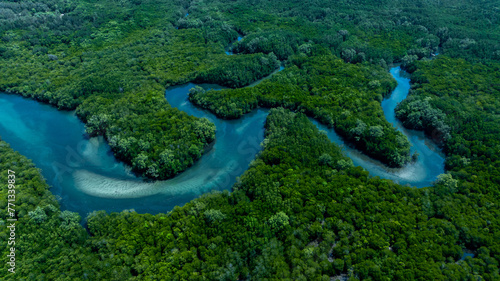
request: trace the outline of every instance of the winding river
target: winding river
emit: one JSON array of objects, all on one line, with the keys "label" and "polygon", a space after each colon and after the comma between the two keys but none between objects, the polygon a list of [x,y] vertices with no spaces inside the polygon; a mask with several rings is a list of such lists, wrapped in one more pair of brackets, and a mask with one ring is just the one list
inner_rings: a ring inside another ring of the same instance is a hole
[{"label": "winding river", "polygon": [[407,164],[404,168],[389,168],[380,162],[369,157],[357,150],[346,144],[340,136],[326,126],[311,118],[310,119],[317,127],[326,132],[330,140],[342,146],[347,155],[353,160],[354,165],[359,166],[370,172],[370,175],[382,178],[390,179],[400,184],[414,186],[419,188],[431,185],[438,175],[444,173],[444,163],[445,159],[444,155],[436,143],[431,140],[421,131],[410,130],[403,127],[402,122],[396,119],[394,110],[398,104],[406,98],[409,92],[410,86],[410,82],[409,75],[398,67],[394,67],[390,69],[390,73],[396,80],[398,84],[390,96],[383,100],[381,104],[385,117],[397,130],[402,132],[409,140],[412,146],[411,153],[416,152],[419,154],[417,161]]},{"label": "winding river", "polygon": [[[0,136],[15,149],[32,160],[52,187],[51,191],[58,197],[63,209],[79,212],[83,216],[95,210],[118,211],[133,209],[140,213],[164,213],[197,197],[212,190],[229,190],[235,182],[237,177],[243,173],[260,149],[264,134],[263,127],[268,109],[257,109],[237,120],[225,120],[219,119],[209,112],[196,107],[187,100],[187,92],[196,85],[190,84],[172,87],[166,90],[166,98],[172,106],[197,117],[206,117],[216,125],[216,140],[212,148],[194,165],[173,179],[154,182],[145,182],[131,174],[125,165],[115,160],[108,145],[100,138],[87,138],[84,132],[84,127],[73,112],[60,111],[50,106],[16,95],[0,94]],[[420,132],[404,129],[394,116],[394,107],[408,95],[409,79],[396,67],[391,69],[391,73],[398,82],[398,86],[389,98],[383,101],[382,104],[387,120],[408,137],[413,145],[412,149],[420,154],[419,160],[400,169],[390,169],[344,144],[343,140],[331,129],[311,119],[321,130],[325,130],[330,139],[341,146],[354,163],[368,170],[371,175],[391,179],[400,183],[418,187],[428,186],[439,174],[444,173],[444,158],[437,146]],[[201,84],[205,89],[221,89],[218,85]]]}]

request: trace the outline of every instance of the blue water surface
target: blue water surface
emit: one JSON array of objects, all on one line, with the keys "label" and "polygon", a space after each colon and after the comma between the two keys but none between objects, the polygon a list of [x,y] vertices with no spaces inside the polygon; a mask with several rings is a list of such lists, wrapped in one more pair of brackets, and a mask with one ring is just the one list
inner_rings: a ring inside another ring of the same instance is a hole
[{"label": "blue water surface", "polygon": [[412,146],[411,151],[419,154],[418,161],[407,164],[404,168],[389,168],[380,162],[369,157],[357,150],[346,144],[342,138],[331,129],[315,120],[311,119],[313,123],[326,132],[330,140],[342,146],[347,156],[351,158],[356,166],[360,166],[369,171],[370,175],[393,180],[398,183],[418,187],[422,187],[429,186],[436,179],[438,175],[444,173],[444,156],[436,143],[429,139],[421,131],[409,130],[403,127],[402,123],[396,119],[394,110],[398,103],[407,97],[410,86],[410,80],[407,74],[398,67],[390,68],[390,73],[396,80],[398,84],[390,96],[383,100],[381,104],[386,119],[399,131],[407,136]]},{"label": "blue water surface", "polygon": [[[217,129],[215,142],[208,152],[190,168],[176,177],[167,181],[147,182],[131,174],[128,167],[115,160],[108,146],[102,138],[89,138],[85,133],[83,124],[79,121],[73,112],[59,111],[53,107],[16,95],[0,94],[0,136],[15,149],[32,160],[52,187],[51,191],[59,198],[63,209],[79,212],[83,216],[94,210],[119,211],[133,209],[140,213],[158,213],[170,211],[174,206],[181,205],[211,190],[228,190],[245,170],[258,152],[264,135],[263,127],[268,109],[258,109],[236,120],[222,120],[205,110],[198,108],[188,101],[187,93],[195,84],[190,83],[167,89],[165,96],[169,103],[180,110],[197,117],[205,117],[214,123]],[[312,119],[313,123],[326,132],[330,140],[340,145],[353,162],[369,171],[371,175],[394,180],[400,183],[418,187],[428,186],[440,174],[444,172],[444,158],[437,146],[420,132],[404,129],[399,121],[395,119],[394,109],[398,102],[406,98],[409,88],[409,78],[397,67],[391,69],[391,75],[398,81],[398,85],[390,97],[381,102],[387,120],[408,137],[413,146],[411,151],[417,151],[420,155],[419,160],[400,169],[390,169],[347,145],[333,130]],[[202,84],[205,89],[219,89],[224,88],[216,85]],[[265,79],[262,79],[248,86],[253,86]],[[279,67],[273,74],[284,69]]]},{"label": "blue water surface", "polygon": [[[59,111],[50,106],[15,95],[0,94],[0,136],[16,150],[34,161],[36,166],[42,169],[42,174],[47,180],[48,184],[52,186],[51,191],[60,198],[61,207],[85,215],[94,210],[119,211],[129,208],[141,213],[154,213],[167,212],[177,205],[182,205],[204,193],[213,190],[226,190],[231,188],[237,177],[243,173],[260,149],[260,144],[264,137],[264,126],[267,110],[262,109],[256,110],[240,119],[227,121],[216,118],[211,114],[192,105],[187,99],[187,92],[194,84],[185,85],[171,88],[166,92],[166,97],[172,106],[198,117],[206,117],[216,125],[216,140],[210,150],[190,168],[173,179],[154,182],[145,182],[131,174],[128,167],[115,160],[108,145],[100,138],[88,138],[84,131],[84,126],[72,112]],[[201,85],[207,88],[211,85]]]}]

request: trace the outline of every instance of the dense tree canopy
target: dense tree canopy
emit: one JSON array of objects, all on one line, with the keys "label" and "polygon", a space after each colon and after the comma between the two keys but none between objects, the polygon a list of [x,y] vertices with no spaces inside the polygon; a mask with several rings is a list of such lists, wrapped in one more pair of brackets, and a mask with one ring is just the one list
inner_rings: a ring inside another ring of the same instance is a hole
[{"label": "dense tree canopy", "polygon": [[[492,202],[496,197],[487,195],[480,196],[483,207],[474,208],[476,195],[472,195],[467,183],[450,175],[441,176],[434,187],[415,189],[398,185],[387,180],[369,177],[366,171],[344,163],[348,162],[339,149],[301,113],[293,113],[283,109],[273,109],[267,119],[264,149],[235,186],[233,192],[214,193],[208,194],[166,214],[153,215],[130,212],[107,214],[103,211],[91,213],[87,219],[88,234],[78,225],[74,226],[77,236],[64,235],[72,216],[67,211],[61,212],[47,202],[35,201],[26,205],[26,210],[34,210],[19,216],[20,235],[32,235],[18,240],[23,261],[43,256],[46,263],[35,266],[20,265],[20,275],[62,279],[60,269],[66,268],[64,277],[77,278],[84,276],[113,280],[157,279],[178,280],[224,279],[231,280],[268,277],[313,280],[345,275],[354,280],[404,280],[409,279],[458,280],[476,276],[489,280],[498,279],[498,239],[492,239],[497,231],[499,209]],[[55,231],[61,229],[59,236],[51,234],[50,250],[56,242],[61,256],[52,256],[48,250],[40,250],[46,235]],[[27,161],[4,145],[2,153],[11,155],[5,165],[11,165],[11,161]],[[459,260],[466,248],[478,254],[474,259]],[[41,180],[35,184],[47,192],[46,186]],[[18,188],[22,190],[32,188],[21,183]],[[35,225],[37,229],[28,228],[24,225]],[[32,238],[41,244],[33,244]]]},{"label": "dense tree canopy", "polygon": [[189,97],[192,102],[202,107],[209,109],[221,118],[236,118],[260,106],[270,107],[283,106],[298,111],[302,111],[315,118],[333,127],[343,136],[354,143],[359,149],[391,166],[402,166],[410,160],[410,146],[408,141],[402,133],[396,131],[385,119],[380,104],[383,98],[394,88],[396,83],[384,69],[378,66],[358,65],[348,64],[337,58],[321,47],[311,50],[309,55],[302,53],[289,59],[286,69],[254,87],[205,92],[201,90],[191,92]]},{"label": "dense tree canopy", "polygon": [[[62,210],[37,167],[0,140],[0,210],[1,280],[336,280],[500,280],[500,137],[500,26],[497,1],[464,0],[416,1],[399,0],[309,1],[212,0],[196,1],[134,0],[114,1],[66,0],[30,1],[0,1],[0,90],[36,99],[66,110],[75,110],[90,136],[102,135],[107,139],[116,157],[130,165],[136,174],[155,179],[170,178],[193,164],[214,139],[216,127],[208,120],[192,117],[170,106],[163,96],[166,87],[191,82],[216,83],[232,88],[220,91],[191,90],[190,100],[224,118],[237,118],[261,105],[272,108],[265,124],[266,134],[261,151],[230,192],[212,192],[163,214],[141,214],[131,211],[110,214],[97,210],[83,219],[68,210]],[[411,73],[411,95],[397,107],[397,116],[407,127],[422,130],[441,145],[446,155],[446,174],[440,175],[432,186],[416,190],[385,179],[374,178],[343,155],[306,117],[311,116],[329,125],[362,151],[394,167],[409,161],[409,142],[384,119],[380,102],[396,85],[386,72],[391,63],[399,63]],[[16,272],[13,276],[8,270],[8,169],[16,172]],[[254,87],[240,88],[274,72],[282,64],[286,68]],[[475,255],[462,259],[465,252]]]},{"label": "dense tree canopy", "polygon": [[[302,2],[276,1],[272,3],[257,1],[123,1],[119,3],[102,0],[98,6],[86,1],[68,1],[52,0],[42,2],[22,1],[2,2],[0,17],[0,51],[1,67],[0,90],[18,93],[68,109],[79,108],[79,117],[88,124],[90,135],[104,135],[110,141],[125,143],[136,134],[134,125],[143,124],[145,132],[151,134],[150,141],[155,143],[152,150],[145,149],[142,156],[131,144],[114,149],[116,156],[132,166],[134,171],[149,178],[168,178],[185,169],[196,160],[209,139],[204,140],[192,134],[178,135],[178,127],[165,124],[182,120],[183,125],[197,120],[164,105],[160,107],[152,97],[160,97],[164,87],[191,81],[217,83],[231,87],[244,86],[272,72],[278,65],[277,58],[282,61],[299,54],[315,57],[309,63],[318,63],[323,57],[317,55],[318,46],[350,63],[369,63],[384,67],[393,62],[402,61],[408,63],[438,51],[454,57],[466,57],[474,61],[500,59],[499,30],[494,3],[469,4],[464,1],[440,1],[436,4],[420,1],[389,1],[373,3],[369,1],[356,1],[352,3],[321,1],[309,5]],[[388,132],[387,123],[377,121],[387,134],[382,138],[394,145],[382,144],[378,145],[361,131],[355,119],[342,124],[338,131],[353,141],[358,148],[392,166],[400,166],[409,159],[404,137],[395,142],[395,132]],[[158,155],[176,143],[161,141],[157,125],[168,135],[191,147],[199,147],[199,153],[188,153],[183,149],[173,154],[176,164],[159,172]],[[248,111],[252,106],[232,101],[218,106],[227,108],[230,116]],[[239,34],[244,36],[242,40],[230,46],[235,56],[224,56],[223,51]],[[136,159],[147,156],[146,169],[134,164]],[[161,122],[151,122],[151,116],[162,115]],[[142,111],[131,108],[133,103],[142,103]],[[370,86],[377,88],[376,74]],[[106,124],[114,124],[115,131],[111,132]],[[293,60],[301,66],[303,58]],[[109,114],[101,121],[101,112]],[[348,80],[355,89],[357,82]],[[312,89],[317,94],[323,87]],[[151,101],[143,99],[143,95],[151,97]],[[131,99],[132,103],[122,103]]]}]

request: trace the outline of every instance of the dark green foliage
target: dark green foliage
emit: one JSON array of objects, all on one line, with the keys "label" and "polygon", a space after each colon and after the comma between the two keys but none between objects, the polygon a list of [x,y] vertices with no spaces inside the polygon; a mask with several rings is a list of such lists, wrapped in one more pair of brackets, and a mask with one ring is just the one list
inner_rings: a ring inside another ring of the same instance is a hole
[{"label": "dark green foliage", "polygon": [[410,96],[403,102],[398,105],[396,109],[396,117],[402,121],[405,127],[418,130],[424,130],[428,134],[432,134],[432,132],[439,132],[440,136],[439,142],[446,140],[450,137],[450,127],[445,124],[445,115],[441,110],[433,108],[430,104],[428,99],[419,100],[412,96]]},{"label": "dark green foliage", "polygon": [[[0,280],[326,280],[345,277],[351,280],[499,280],[500,234],[500,160],[499,77],[500,41],[498,1],[362,1],[291,1],[287,0],[187,1],[69,1],[52,0],[40,2],[26,1],[2,1],[0,7],[0,90],[21,94],[66,109],[77,109],[78,116],[86,123],[88,135],[105,135],[116,156],[132,166],[137,173],[153,178],[168,178],[190,166],[214,138],[214,127],[208,120],[193,118],[170,107],[163,97],[164,87],[193,81],[217,83],[239,88],[271,73],[285,59],[287,68],[253,88],[191,92],[190,100],[225,118],[237,118],[259,106],[288,108],[273,109],[267,119],[264,149],[230,192],[206,194],[164,215],[94,212],[86,218],[86,229],[79,225],[79,215],[58,209],[58,203],[34,165],[0,141],[0,236],[2,243]],[[447,171],[433,186],[417,190],[397,185],[386,179],[370,178],[309,122],[306,114],[335,127],[338,132],[372,156],[396,167],[409,159],[408,142],[384,120],[379,102],[395,85],[385,70],[392,62],[401,62],[412,75],[412,95],[399,106],[397,114],[407,126],[425,130],[435,141],[443,140]],[[6,262],[7,169],[16,170],[17,192],[17,274],[9,275]],[[222,52],[242,33],[245,39],[232,45],[235,55],[229,57]],[[430,61],[424,60],[437,51],[446,56]],[[476,256],[460,260],[465,249]]]},{"label": "dark green foliage", "polygon": [[[86,125],[87,133],[91,136],[103,135],[109,142],[117,158],[132,166],[133,171],[142,176],[154,179],[165,179],[174,176],[193,164],[202,154],[206,145],[215,139],[215,127],[208,122],[199,120],[170,107],[163,96],[165,86],[178,84],[193,80],[239,87],[246,85],[270,73],[278,67],[279,63],[274,55],[253,54],[229,57],[221,54],[223,48],[218,40],[204,40],[202,29],[176,31],[169,23],[177,16],[174,8],[165,13],[165,8],[157,9],[160,4],[172,8],[172,3],[156,3],[142,4],[132,12],[108,2],[104,4],[109,10],[97,8],[85,12],[73,5],[61,16],[57,9],[64,6],[55,2],[50,6],[27,3],[33,10],[23,15],[23,19],[15,17],[17,21],[30,20],[43,22],[51,27],[50,31],[43,24],[36,28],[27,23],[2,27],[8,28],[1,35],[9,39],[0,42],[4,54],[12,51],[12,55],[2,55],[0,90],[16,93],[55,105],[62,109],[77,109],[77,115]],[[31,28],[35,38],[48,37],[52,41],[45,43],[30,41],[32,37],[23,36],[23,28]],[[77,26],[65,27],[66,22],[79,17]],[[19,3],[5,4],[10,9],[22,11]],[[230,32],[227,26],[222,28],[232,34],[224,41],[235,40],[236,32]],[[141,12],[150,22],[134,18]],[[50,13],[49,17],[37,16],[42,13]],[[72,28],[78,29],[73,33],[67,33]],[[136,4],[126,2],[125,6]]]},{"label": "dark green foliage", "polygon": [[268,55],[257,54],[246,56],[225,57],[225,59],[220,61],[217,65],[202,72],[198,75],[195,81],[201,83],[214,83],[234,88],[245,86],[273,72],[280,64],[275,55],[271,53]]},{"label": "dark green foliage", "polygon": [[482,161],[495,162],[498,158],[492,149],[498,145],[498,136],[500,132],[498,112],[500,93],[500,65],[496,63],[490,64],[470,63],[463,60],[440,57],[434,60],[417,62],[411,77],[413,84],[410,97],[398,106],[396,113],[409,128],[422,129],[436,141],[446,140],[444,147],[445,151],[450,155],[449,159],[455,158],[459,155],[469,159],[485,155]]},{"label": "dark green foliage", "polygon": [[235,53],[256,53],[260,52],[268,54],[273,52],[279,60],[286,60],[289,56],[293,54],[303,46],[305,52],[305,45],[303,45],[305,40],[301,34],[283,30],[273,31],[260,32],[251,34],[240,41],[234,44],[231,50]]},{"label": "dark green foliage", "polygon": [[[426,209],[426,213],[449,219],[456,224],[460,238],[468,249],[477,249],[498,243],[499,239],[487,236],[498,231],[490,229],[497,209],[493,206],[500,196],[499,189],[500,183],[499,178],[500,160],[498,152],[500,145],[500,119],[498,115],[500,92],[499,63],[486,64],[472,63],[459,59],[441,57],[434,60],[417,62],[411,77],[414,84],[411,97],[400,105],[397,113],[406,119],[405,125],[422,129],[436,141],[443,141],[443,148],[447,155],[446,168],[450,173],[439,177],[436,183],[435,192],[439,199],[434,204],[434,210]],[[422,106],[414,106],[419,103],[425,105],[425,111],[432,116],[421,116],[422,122],[417,126],[412,122],[408,122],[410,116],[421,115]],[[469,220],[459,215],[460,209],[476,216],[480,220]],[[446,124],[449,134],[443,133],[442,120]],[[457,202],[453,207],[451,202]]]},{"label": "dark green foliage", "polygon": [[87,132],[91,135],[104,135],[118,158],[131,165],[134,171],[146,177],[157,179],[163,179],[171,177],[190,166],[199,158],[206,145],[215,139],[215,126],[206,119],[197,119],[170,107],[164,97],[156,97],[152,93],[144,96],[128,95],[123,98],[114,101],[97,96],[88,98],[77,110],[77,115],[87,122]]},{"label": "dark green foliage", "polygon": [[[291,65],[299,65],[304,56],[318,57],[318,45],[350,63],[370,63],[384,67],[394,61],[403,61],[410,64],[416,58],[427,57],[439,48],[446,54],[484,61],[500,58],[498,23],[493,3],[484,3],[479,6],[462,3],[440,2],[437,6],[424,2],[402,2],[373,3],[366,1],[343,3],[324,1],[306,4],[301,2],[277,1],[270,3],[257,1],[203,2],[140,1],[102,2],[98,5],[92,2],[81,1],[73,2],[52,0],[47,2],[2,2],[0,17],[0,50],[1,70],[0,90],[17,93],[53,104],[62,109],[79,109],[81,119],[88,123],[88,134],[93,135],[107,135],[106,128],[121,115],[134,110],[120,100],[152,95],[159,98],[164,87],[191,81],[218,83],[231,87],[242,87],[270,73],[279,65],[274,56],[281,60],[293,57]],[[371,155],[393,166],[398,166],[407,161],[406,149],[401,146],[405,141],[396,142],[391,133],[382,138],[400,147],[396,154],[389,152],[389,144],[374,145],[375,140],[362,133],[348,137],[363,151],[376,151]],[[275,100],[257,100],[261,95],[250,94],[244,101],[234,99],[228,104],[212,101],[222,117],[234,118],[265,102],[292,108],[298,105]],[[154,178],[170,177],[183,170],[198,158],[198,153],[183,153],[174,154],[175,161],[180,162],[162,173],[146,173],[144,169],[134,168],[137,173]],[[151,121],[155,106],[145,107],[133,122],[146,121],[151,129],[156,124],[173,131],[175,127]],[[196,147],[201,148],[207,143],[194,135],[184,134],[182,141],[187,148]],[[222,52],[240,33],[245,35],[242,41],[233,44],[233,49],[238,55],[227,57]],[[189,124],[196,120],[179,113],[169,112],[162,122],[168,122],[174,116]],[[357,120],[338,126],[339,133],[348,136]],[[146,163],[148,169],[156,170],[153,163],[158,158],[157,153],[145,151],[145,156],[153,160]],[[126,157],[116,154],[128,164],[132,164],[139,153],[128,153]],[[122,122],[123,127],[116,128],[127,135],[133,135],[133,127]],[[329,124],[332,114],[312,112]],[[153,145],[163,151],[169,149],[163,142]],[[371,81],[370,89],[380,89],[378,81]],[[102,106],[95,106],[94,100],[105,101]],[[383,90],[390,88],[390,83],[380,85]],[[160,139],[160,134],[151,132],[156,140]],[[167,135],[179,134],[172,131],[163,131]],[[465,28],[460,18],[466,19]],[[172,111],[168,106],[161,110]],[[103,110],[111,119],[102,115]],[[370,98],[381,99],[378,95]]]},{"label": "dark green foliage", "polygon": [[226,22],[217,15],[215,19],[210,16],[206,16],[201,18],[193,18],[192,16],[187,18],[185,17],[180,18],[177,22],[177,27],[180,29],[185,29],[189,28],[198,29],[202,30],[202,32],[205,44],[208,44],[208,42],[219,42],[223,47],[227,46],[231,42],[238,38],[238,34],[230,24]]},{"label": "dark green foliage", "polygon": [[[344,275],[350,278],[381,280],[409,279],[460,280],[479,276],[486,280],[498,280],[498,240],[492,239],[498,221],[499,210],[491,201],[494,197],[482,195],[482,207],[473,209],[476,195],[462,195],[465,182],[448,175],[440,177],[435,187],[416,189],[400,186],[387,180],[369,177],[367,172],[358,167],[347,166],[339,170],[319,163],[326,156],[335,162],[348,161],[337,146],[333,144],[302,114],[280,109],[272,109],[266,123],[266,137],[263,150],[231,192],[209,193],[181,207],[176,207],[168,214],[151,215],[125,211],[120,213],[93,212],[86,220],[91,236],[72,245],[73,251],[87,254],[69,262],[52,257],[48,259],[53,266],[44,268],[44,273],[34,269],[30,274],[49,277],[59,274],[64,263],[68,276],[81,276],[86,273],[89,279],[127,280],[131,278],[146,279],[206,279],[285,278],[311,280]],[[43,220],[35,231],[42,237],[54,226]],[[66,214],[57,212],[51,218],[57,218],[59,227],[65,228],[69,220]],[[460,261],[464,246],[476,252],[476,258]]]},{"label": "dark green foliage", "polygon": [[[38,280],[42,278],[50,280],[73,280],[78,279],[85,275],[97,278],[101,275],[95,265],[98,260],[87,246],[88,234],[80,224],[80,216],[76,213],[67,211],[61,212],[55,196],[50,193],[49,188],[39,170],[34,167],[33,163],[10,148],[5,142],[0,140],[0,191],[0,218],[1,256],[0,277],[4,280]],[[11,217],[7,214],[8,170],[13,170],[15,174],[15,209],[16,217],[15,244],[7,245],[10,230],[6,226],[11,223],[5,220]],[[12,274],[6,270],[11,267],[7,264],[8,259],[7,255],[11,247],[16,248],[16,273]],[[46,270],[53,266],[59,268],[56,270]]]},{"label": "dark green foliage", "polygon": [[379,104],[383,96],[388,94],[395,86],[394,80],[380,67],[347,64],[329,54],[322,51],[320,46],[311,56],[302,55],[294,56],[289,60],[289,64],[286,69],[276,74],[271,78],[254,87],[241,89],[214,91],[198,91],[190,93],[190,101],[212,111],[220,117],[225,118],[237,118],[259,106],[271,107],[282,106],[298,111],[303,111],[308,114],[335,128],[338,132],[356,145],[359,149],[393,167],[401,166],[410,160],[410,147],[406,137],[396,130],[383,118],[383,114]]}]

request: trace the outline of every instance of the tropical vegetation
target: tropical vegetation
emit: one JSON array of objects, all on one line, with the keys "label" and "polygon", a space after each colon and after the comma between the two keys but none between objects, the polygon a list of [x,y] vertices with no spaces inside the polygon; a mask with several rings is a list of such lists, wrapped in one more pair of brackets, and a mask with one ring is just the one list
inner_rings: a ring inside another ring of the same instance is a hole
[{"label": "tropical vegetation", "polygon": [[[347,1],[173,0],[75,1],[52,0],[42,1],[1,1],[0,7],[0,90],[45,102],[64,110],[75,110],[90,136],[105,136],[116,157],[131,166],[137,174],[150,179],[167,179],[183,171],[200,158],[214,138],[216,129],[210,121],[190,116],[169,105],[164,96],[166,87],[187,83],[216,83],[232,88],[219,91],[191,90],[189,100],[223,118],[237,118],[260,106],[272,108],[266,122],[262,150],[230,191],[208,193],[182,206],[157,214],[139,214],[129,210],[114,214],[97,209],[83,219],[71,210],[62,210],[41,173],[31,162],[0,140],[0,278],[6,280],[406,280],[500,280],[500,104],[500,41],[499,2],[486,0],[392,1]],[[431,186],[418,189],[369,175],[367,171],[353,165],[351,160],[307,119],[312,117],[334,128],[353,146],[391,166],[401,166],[410,160],[408,140],[384,119],[380,103],[396,85],[386,70],[396,62],[411,73],[412,90],[408,98],[397,107],[396,114],[406,127],[423,131],[441,146],[446,156],[445,171]],[[15,171],[16,274],[8,273],[8,223],[9,170]],[[254,87],[244,87],[276,71],[282,64],[286,68]]]}]

